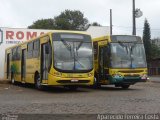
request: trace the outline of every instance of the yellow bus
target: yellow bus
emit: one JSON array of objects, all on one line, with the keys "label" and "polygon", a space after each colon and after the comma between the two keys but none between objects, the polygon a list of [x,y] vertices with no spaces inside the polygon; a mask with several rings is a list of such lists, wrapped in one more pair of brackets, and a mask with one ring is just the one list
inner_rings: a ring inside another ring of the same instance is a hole
[{"label": "yellow bus", "polygon": [[84,32],[66,31],[53,31],[36,38],[15,46],[6,49],[5,54],[5,73],[6,79],[10,79],[12,83],[18,82],[35,84],[37,89],[42,89],[44,85],[51,86],[63,86],[67,87],[71,89],[75,89],[81,85],[93,85],[94,78],[93,59],[93,43],[90,36]]},{"label": "yellow bus", "polygon": [[94,53],[94,64],[95,74],[94,87],[100,87],[101,85],[105,85],[109,84],[111,85],[115,85],[115,87],[121,87],[125,89],[129,88],[129,86],[134,84],[137,82],[144,82],[148,79],[147,76],[147,66],[145,53],[144,46],[143,42],[140,37],[136,36],[126,35],[113,35],[111,36],[104,36],[97,38],[93,39]]}]

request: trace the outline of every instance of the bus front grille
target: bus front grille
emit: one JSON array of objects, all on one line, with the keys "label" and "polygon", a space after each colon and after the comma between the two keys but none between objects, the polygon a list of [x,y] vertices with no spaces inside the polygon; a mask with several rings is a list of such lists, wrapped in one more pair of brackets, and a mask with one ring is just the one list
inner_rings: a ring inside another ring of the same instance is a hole
[{"label": "bus front grille", "polygon": [[140,77],[140,75],[136,74],[132,74],[134,75],[124,75],[124,77]]}]

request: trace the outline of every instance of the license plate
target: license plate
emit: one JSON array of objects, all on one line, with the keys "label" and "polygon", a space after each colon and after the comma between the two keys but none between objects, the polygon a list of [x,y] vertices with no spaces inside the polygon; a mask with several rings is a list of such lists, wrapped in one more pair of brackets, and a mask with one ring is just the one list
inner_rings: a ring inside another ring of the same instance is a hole
[{"label": "license plate", "polygon": [[72,79],[71,82],[78,82],[80,80],[74,79]]}]

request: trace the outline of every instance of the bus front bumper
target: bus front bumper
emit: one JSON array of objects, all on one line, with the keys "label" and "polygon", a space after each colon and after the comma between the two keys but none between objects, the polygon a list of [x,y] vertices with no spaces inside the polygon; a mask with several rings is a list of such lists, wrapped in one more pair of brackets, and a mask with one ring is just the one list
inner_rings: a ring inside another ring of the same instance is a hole
[{"label": "bus front bumper", "polygon": [[69,78],[59,77],[51,75],[50,75],[48,79],[48,85],[54,85],[52,86],[56,85],[60,86],[59,85],[61,86],[66,85],[80,85],[78,86],[85,85],[93,85],[94,80],[94,76],[89,77],[85,78],[86,77],[82,78]]},{"label": "bus front bumper", "polygon": [[112,84],[126,84],[130,85],[134,84],[138,82],[145,82],[149,79],[146,77],[147,78],[135,77],[111,77],[110,82]]}]

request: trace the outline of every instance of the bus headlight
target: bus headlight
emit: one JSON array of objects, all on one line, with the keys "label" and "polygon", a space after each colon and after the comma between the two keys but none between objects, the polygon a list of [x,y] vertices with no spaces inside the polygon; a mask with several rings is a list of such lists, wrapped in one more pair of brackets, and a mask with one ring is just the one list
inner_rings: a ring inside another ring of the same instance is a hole
[{"label": "bus headlight", "polygon": [[141,79],[146,79],[144,80],[148,79],[148,78],[147,74],[143,74],[142,76],[141,74]]},{"label": "bus headlight", "polygon": [[89,78],[90,77],[93,76],[93,73],[88,73]]},{"label": "bus headlight", "polygon": [[113,77],[118,78],[122,77],[122,75],[118,74],[113,74]]},{"label": "bus headlight", "polygon": [[61,77],[63,75],[59,72],[54,72],[54,75],[58,77]]}]

